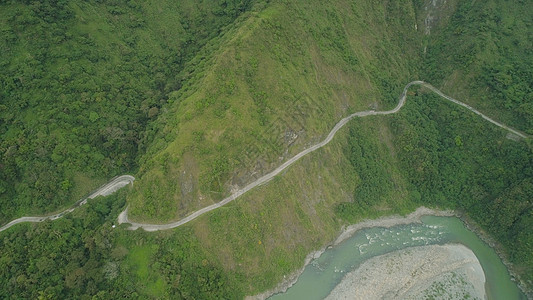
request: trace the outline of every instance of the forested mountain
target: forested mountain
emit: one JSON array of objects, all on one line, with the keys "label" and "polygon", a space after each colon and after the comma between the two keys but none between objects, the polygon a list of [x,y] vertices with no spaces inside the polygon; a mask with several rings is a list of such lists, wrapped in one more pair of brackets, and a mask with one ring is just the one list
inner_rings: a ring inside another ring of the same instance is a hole
[{"label": "forested mountain", "polygon": [[469,100],[472,105],[510,125],[529,133],[533,134],[533,74],[533,34],[531,17],[533,9],[533,3],[529,1],[481,1],[445,2],[438,9],[445,10],[451,6],[455,7],[454,13],[448,17],[439,17],[439,11],[432,14],[433,21],[423,27],[429,31],[425,36],[424,63],[421,69],[424,79],[442,86],[443,90]]},{"label": "forested mountain", "polygon": [[0,164],[0,219],[2,223],[14,217],[26,214],[49,212],[73,202],[110,177],[136,170],[136,155],[143,152],[150,139],[148,125],[159,113],[167,101],[170,92],[180,89],[185,63],[197,54],[199,49],[250,6],[250,1],[221,2],[216,4],[206,1],[105,1],[2,1],[0,13],[0,47],[2,54],[0,58],[0,150],[2,154]]},{"label": "forested mountain", "polygon": [[0,1],[0,225],[18,216],[47,213],[68,206],[111,177],[128,172],[137,178],[132,188],[106,198],[100,198],[57,221],[18,225],[0,233],[0,287],[0,298],[78,298],[82,299],[147,298],[238,298],[268,290],[302,265],[305,255],[333,240],[342,226],[370,217],[409,212],[421,205],[459,210],[496,240],[502,255],[510,261],[529,289],[532,285],[533,261],[533,153],[531,141],[514,136],[418,87],[410,89],[405,106],[398,114],[352,120],[327,146],[301,159],[279,176],[229,204],[177,229],[161,232],[126,231],[124,225],[113,229],[118,213],[128,205],[131,220],[162,223],[178,219],[219,200],[270,171],[300,151],[324,139],[336,122],[352,112],[370,109],[385,110],[395,106],[405,84],[413,80],[426,80],[450,95],[523,132],[533,134],[533,38],[531,1],[434,1],[424,0],[402,1],[340,0],[326,3],[317,0],[127,1]]}]

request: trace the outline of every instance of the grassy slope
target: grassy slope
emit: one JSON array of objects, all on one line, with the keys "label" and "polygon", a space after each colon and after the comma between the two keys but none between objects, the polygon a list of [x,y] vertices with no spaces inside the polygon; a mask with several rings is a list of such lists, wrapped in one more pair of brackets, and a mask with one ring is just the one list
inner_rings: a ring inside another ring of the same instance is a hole
[{"label": "grassy slope", "polygon": [[[348,128],[328,147],[310,155],[268,184],[249,193],[237,201],[191,224],[203,246],[240,285],[246,293],[251,294],[270,288],[294,270],[301,266],[306,255],[312,250],[317,250],[335,238],[345,221],[336,213],[336,207],[341,203],[357,203],[358,211],[350,216],[351,222],[387,214],[405,213],[414,207],[408,198],[406,183],[399,175],[395,159],[386,145],[379,143],[380,139],[389,139],[387,132],[376,129],[384,125],[380,119],[360,121],[351,127],[353,134],[352,138],[369,154],[361,159],[362,163],[372,164],[378,156],[383,169],[390,175],[385,179],[394,182],[393,187],[386,189],[380,197],[376,197],[372,203],[366,204],[354,197],[353,191],[371,181],[365,177],[364,170],[354,169],[346,153],[351,151],[347,140]],[[378,135],[378,140],[366,137],[370,135]]]},{"label": "grassy slope", "polygon": [[143,160],[134,193],[129,196],[130,211],[134,219],[156,222],[162,222],[176,219],[229,195],[232,188],[241,187],[271,170],[285,160],[312,144],[321,141],[338,120],[351,112],[367,109],[373,102],[384,108],[393,105],[403,84],[414,78],[411,72],[416,64],[413,53],[405,50],[404,45],[415,42],[414,13],[409,4],[369,4],[365,2],[353,4],[343,0],[327,6],[304,2],[285,3],[273,2],[266,7],[242,17],[237,26],[218,41],[219,47],[191,77],[198,79],[194,83],[171,97],[174,102],[168,113],[160,119],[161,126],[165,126]]}]

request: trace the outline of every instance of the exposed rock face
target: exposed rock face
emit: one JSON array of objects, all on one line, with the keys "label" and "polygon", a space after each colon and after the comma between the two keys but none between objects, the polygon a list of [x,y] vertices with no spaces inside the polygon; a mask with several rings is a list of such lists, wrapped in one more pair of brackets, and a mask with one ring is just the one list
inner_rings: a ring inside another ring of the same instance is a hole
[{"label": "exposed rock face", "polygon": [[347,274],[340,284],[331,292],[327,299],[460,299],[466,298],[473,299],[485,299],[485,276],[479,261],[471,250],[462,245],[432,245],[404,249],[372,258],[365,262],[355,270]]},{"label": "exposed rock face", "polygon": [[426,0],[423,11],[425,15],[423,22],[424,35],[430,35],[433,28],[440,26],[447,21],[452,12],[455,8],[455,1],[439,0]]}]

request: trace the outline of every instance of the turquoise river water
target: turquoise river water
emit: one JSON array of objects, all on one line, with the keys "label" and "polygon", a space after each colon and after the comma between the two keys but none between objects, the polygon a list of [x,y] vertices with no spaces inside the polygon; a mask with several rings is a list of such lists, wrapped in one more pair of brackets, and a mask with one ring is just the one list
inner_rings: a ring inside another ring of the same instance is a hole
[{"label": "turquoise river water", "polygon": [[269,299],[304,299],[308,300],[315,299],[324,299],[342,279],[346,273],[352,271],[363,262],[369,258],[409,247],[426,245],[456,243],[462,244],[471,249],[477,257],[484,271],[486,279],[485,289],[489,300],[498,299],[526,299],[517,286],[511,279],[507,269],[493,249],[485,243],[475,234],[467,229],[461,220],[455,217],[423,216],[421,224],[400,225],[389,228],[381,228],[377,227],[360,230],[355,235],[336,246],[325,251],[319,258],[312,261],[305,269],[296,283],[284,293],[274,295]]}]

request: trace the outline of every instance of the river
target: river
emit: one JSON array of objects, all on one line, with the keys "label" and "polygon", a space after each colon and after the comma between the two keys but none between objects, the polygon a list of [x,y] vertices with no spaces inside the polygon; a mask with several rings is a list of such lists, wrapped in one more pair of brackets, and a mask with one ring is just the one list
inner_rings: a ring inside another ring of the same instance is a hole
[{"label": "river", "polygon": [[370,258],[406,248],[427,245],[461,244],[472,250],[478,259],[483,269],[486,278],[485,291],[488,299],[526,299],[517,286],[511,279],[508,271],[493,249],[485,243],[475,234],[467,229],[459,218],[449,217],[423,216],[422,224],[416,223],[385,228],[376,227],[360,230],[353,236],[340,244],[325,251],[319,258],[315,259],[307,266],[294,285],[284,293],[274,295],[269,299],[324,299],[343,278],[346,273],[351,271]]}]

